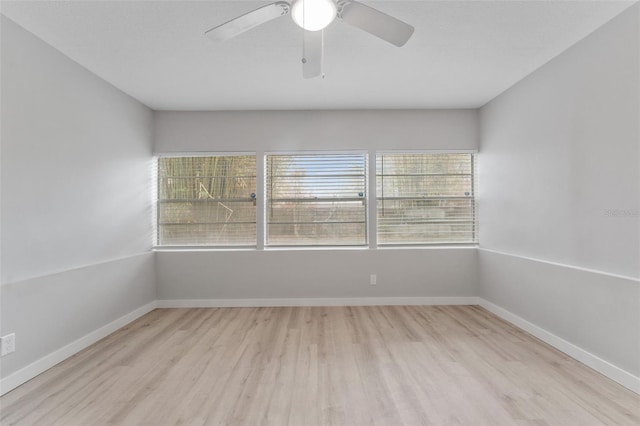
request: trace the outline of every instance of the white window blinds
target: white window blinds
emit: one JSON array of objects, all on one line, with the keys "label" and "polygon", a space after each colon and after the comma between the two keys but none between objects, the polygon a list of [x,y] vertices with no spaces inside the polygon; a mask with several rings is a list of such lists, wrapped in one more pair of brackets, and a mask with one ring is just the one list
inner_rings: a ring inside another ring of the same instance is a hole
[{"label": "white window blinds", "polygon": [[477,234],[475,216],[474,158],[473,154],[463,153],[437,154],[411,153],[379,153],[376,157],[377,223],[377,244],[422,244],[475,243]]},{"label": "white window blinds", "polygon": [[217,155],[219,156],[163,157],[158,159],[158,245],[216,246],[256,245],[256,155]]},{"label": "white window blinds", "polygon": [[297,155],[267,155],[266,160],[266,193],[267,245],[363,245],[367,243],[367,202],[367,154],[299,154]]}]

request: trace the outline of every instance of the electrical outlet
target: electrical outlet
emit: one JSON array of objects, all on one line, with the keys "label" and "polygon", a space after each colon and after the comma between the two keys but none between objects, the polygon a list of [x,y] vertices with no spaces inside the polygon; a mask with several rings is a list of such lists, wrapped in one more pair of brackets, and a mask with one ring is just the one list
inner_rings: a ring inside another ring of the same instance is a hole
[{"label": "electrical outlet", "polygon": [[0,346],[0,356],[4,356],[15,351],[15,333],[11,333],[0,338],[1,343]]},{"label": "electrical outlet", "polygon": [[376,285],[377,283],[377,275],[375,274],[371,274],[370,277],[370,285]]}]

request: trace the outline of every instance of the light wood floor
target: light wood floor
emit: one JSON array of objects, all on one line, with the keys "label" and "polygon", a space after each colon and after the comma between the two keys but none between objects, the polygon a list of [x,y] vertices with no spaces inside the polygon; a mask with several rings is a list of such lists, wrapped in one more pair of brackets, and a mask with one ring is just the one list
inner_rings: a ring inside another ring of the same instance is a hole
[{"label": "light wood floor", "polygon": [[640,397],[477,306],[418,307],[414,306],[384,307],[157,309],[1,398],[1,425],[22,424],[99,425],[104,424],[145,425],[262,425],[450,425],[609,425],[640,424]]}]

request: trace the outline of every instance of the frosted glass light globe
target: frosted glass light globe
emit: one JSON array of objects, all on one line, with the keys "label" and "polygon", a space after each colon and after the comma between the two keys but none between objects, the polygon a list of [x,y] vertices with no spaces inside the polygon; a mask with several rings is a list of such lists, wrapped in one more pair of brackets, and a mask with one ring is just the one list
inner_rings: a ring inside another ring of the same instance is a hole
[{"label": "frosted glass light globe", "polygon": [[336,6],[333,0],[297,0],[292,3],[291,13],[293,21],[299,26],[309,31],[317,31],[322,29],[331,23],[336,16],[337,11]]}]

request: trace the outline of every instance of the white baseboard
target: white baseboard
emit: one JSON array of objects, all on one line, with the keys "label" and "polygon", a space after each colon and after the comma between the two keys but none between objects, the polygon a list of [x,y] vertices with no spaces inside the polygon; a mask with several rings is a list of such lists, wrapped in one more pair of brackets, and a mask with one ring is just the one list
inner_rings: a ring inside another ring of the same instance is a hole
[{"label": "white baseboard", "polygon": [[53,352],[19,370],[0,380],[0,395],[3,395],[40,374],[50,368],[121,328],[156,308],[157,302],[153,301],[123,316],[100,328]]},{"label": "white baseboard", "polygon": [[157,300],[157,308],[192,308],[215,307],[278,307],[301,306],[373,306],[396,305],[475,305],[479,303],[476,297],[362,297],[358,298],[269,298],[247,299],[189,299]]},{"label": "white baseboard", "polygon": [[581,348],[532,323],[480,297],[477,300],[479,305],[503,319],[511,323],[577,360],[613,380],[632,391],[636,393],[640,394],[640,378]]}]

